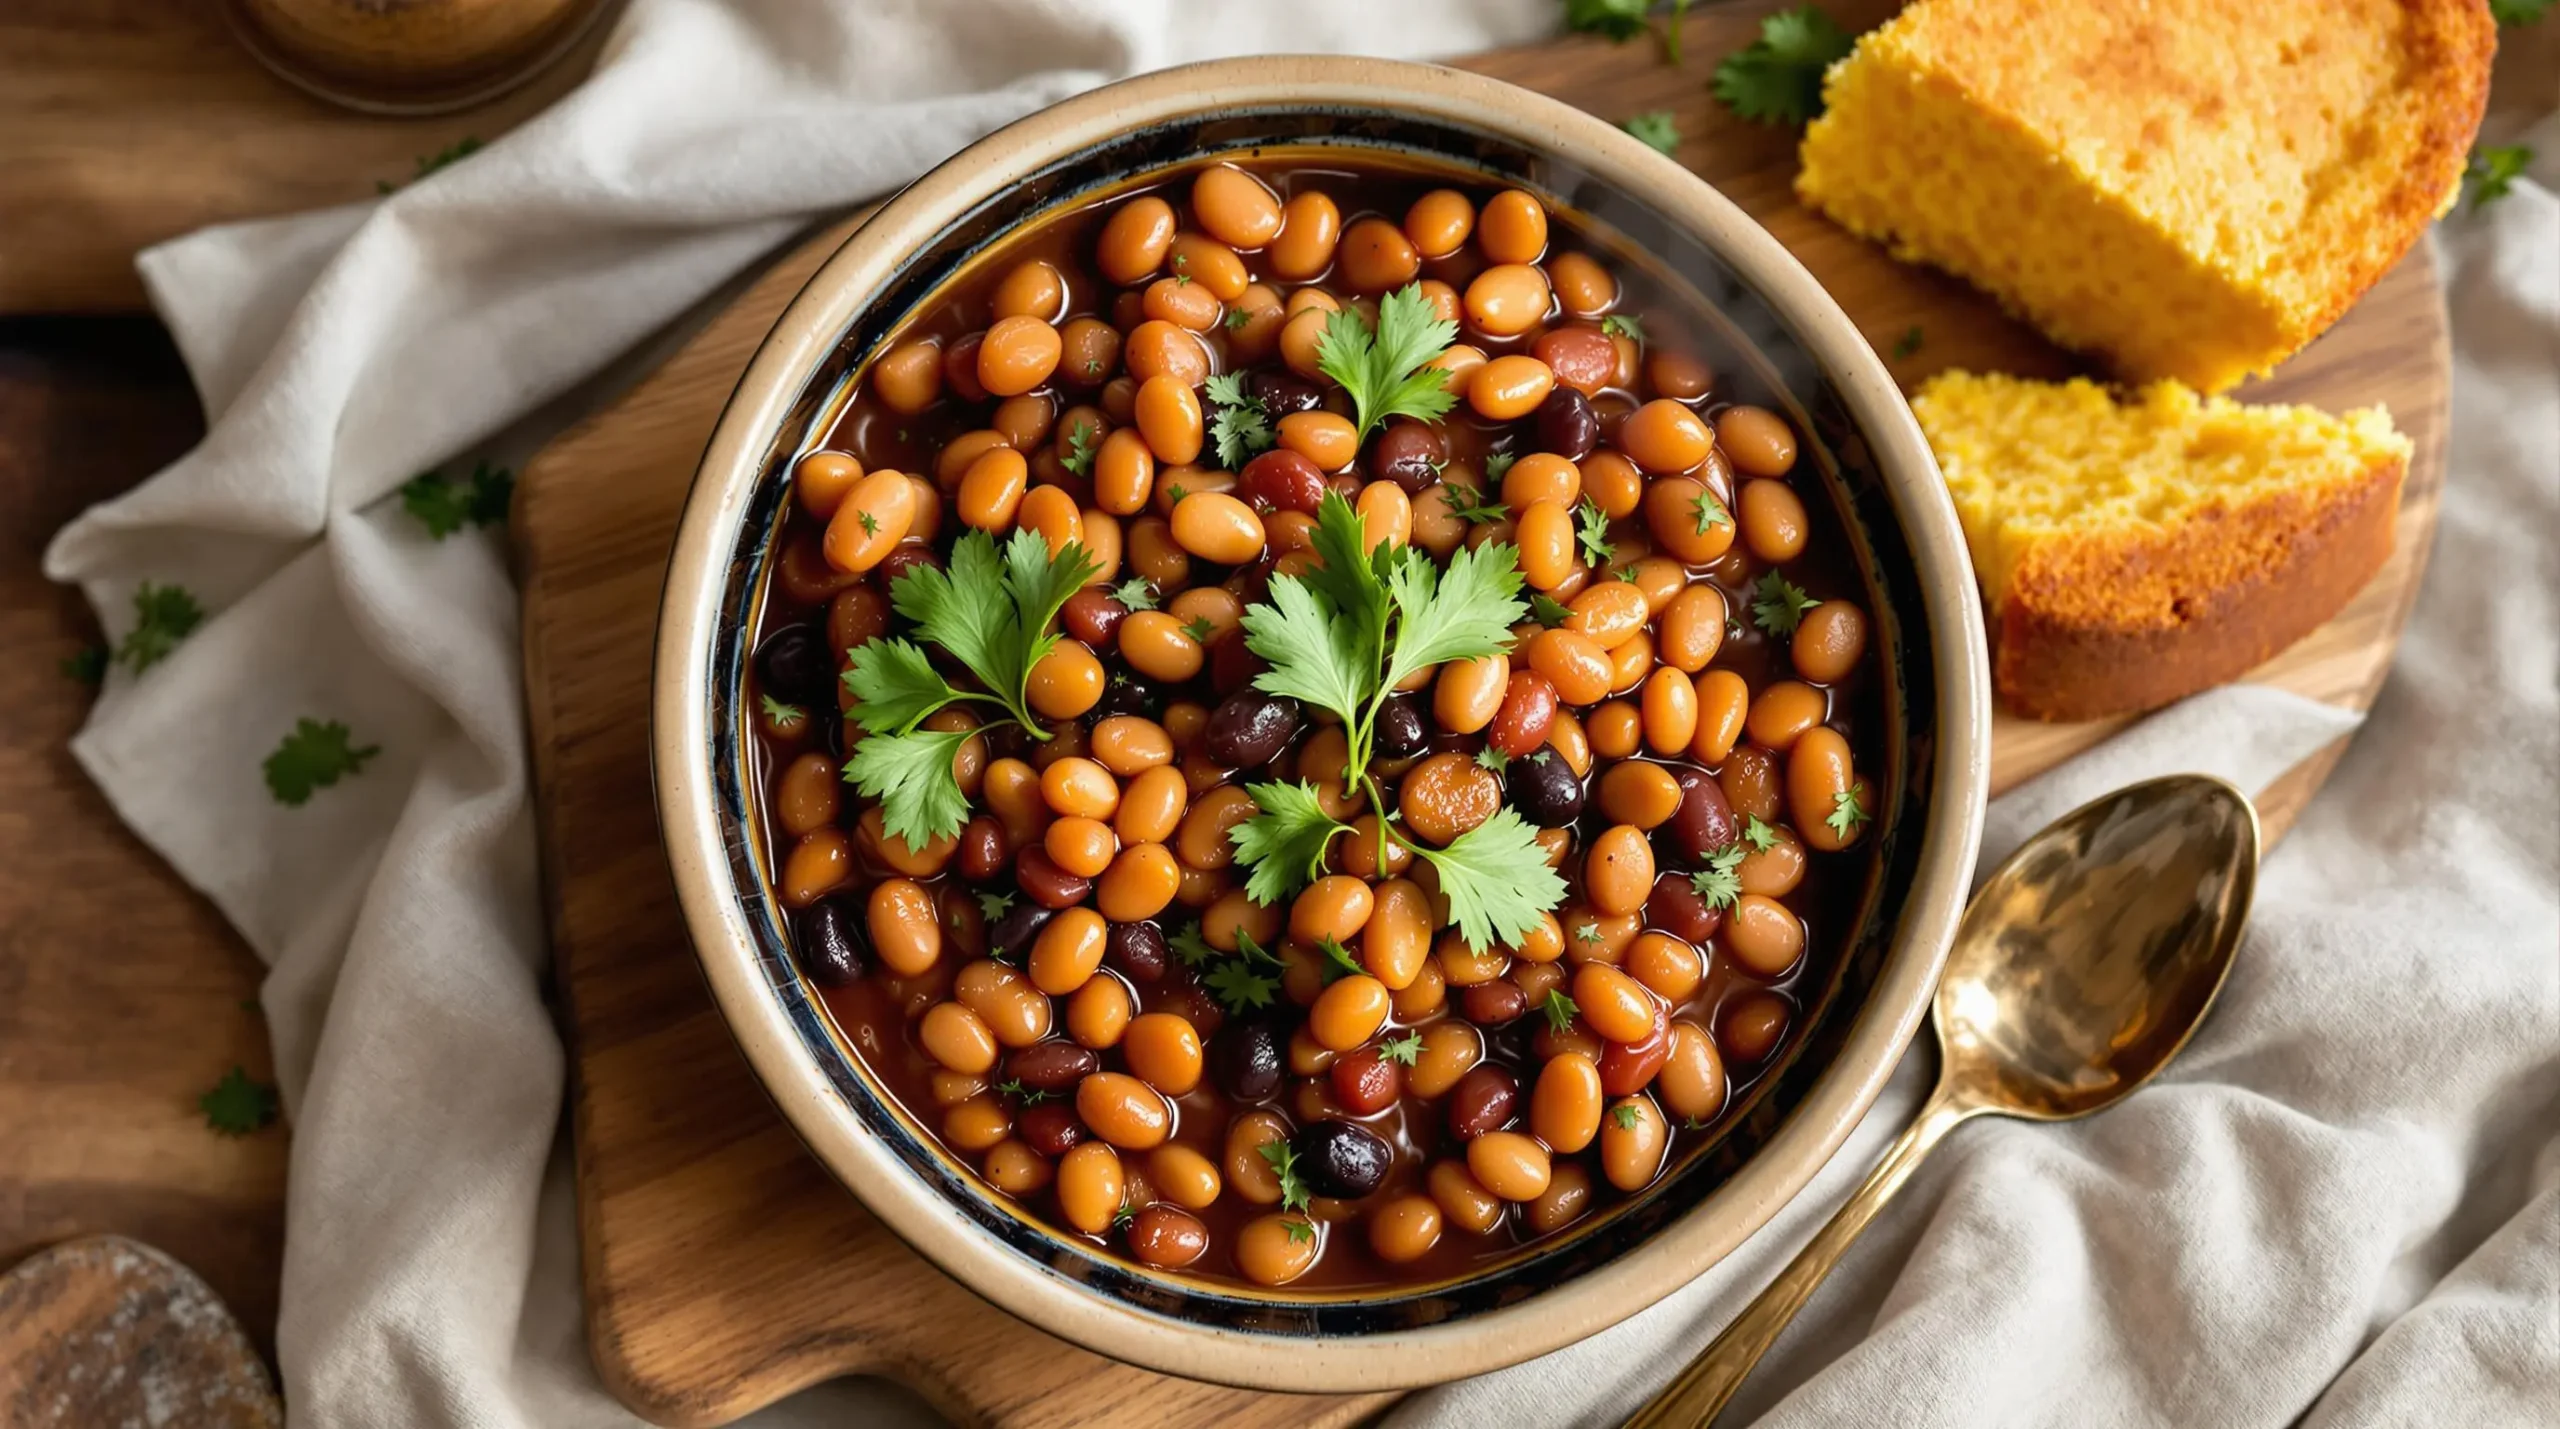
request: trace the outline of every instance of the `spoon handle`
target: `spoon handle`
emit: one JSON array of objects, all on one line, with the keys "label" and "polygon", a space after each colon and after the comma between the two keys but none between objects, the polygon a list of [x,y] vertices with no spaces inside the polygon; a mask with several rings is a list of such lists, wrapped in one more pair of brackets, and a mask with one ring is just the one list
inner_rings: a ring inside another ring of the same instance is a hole
[{"label": "spoon handle", "polygon": [[1853,1243],[1946,1133],[1979,1109],[1955,1104],[1941,1088],[1888,1150],[1872,1174],[1773,1281],[1687,1367],[1628,1422],[1624,1429],[1707,1429],[1752,1369]]}]

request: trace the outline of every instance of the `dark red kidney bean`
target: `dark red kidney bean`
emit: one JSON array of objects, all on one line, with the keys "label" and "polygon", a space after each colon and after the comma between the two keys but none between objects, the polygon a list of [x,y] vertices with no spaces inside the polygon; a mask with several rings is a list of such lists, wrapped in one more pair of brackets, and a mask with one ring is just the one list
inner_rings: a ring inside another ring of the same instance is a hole
[{"label": "dark red kidney bean", "polygon": [[1358,1115],[1371,1115],[1396,1102],[1402,1090],[1402,1069],[1398,1064],[1385,1058],[1374,1048],[1362,1048],[1337,1058],[1329,1069],[1336,1101],[1346,1110]]},{"label": "dark red kidney bean", "polygon": [[1462,1013],[1470,1021],[1481,1027],[1498,1028],[1516,1021],[1528,1011],[1527,997],[1522,989],[1504,977],[1460,989],[1459,1000]]},{"label": "dark red kidney bean", "polygon": [[1452,1136],[1466,1141],[1504,1127],[1511,1121],[1518,1098],[1518,1084],[1509,1071],[1489,1064],[1475,1067],[1460,1077],[1447,1096],[1448,1124]]},{"label": "dark red kidney bean", "polygon": [[1158,1203],[1137,1212],[1128,1226],[1128,1242],[1132,1254],[1142,1263],[1159,1268],[1175,1269],[1189,1265],[1200,1258],[1209,1246],[1209,1233],[1200,1219],[1177,1207]]},{"label": "dark red kidney bean", "polygon": [[1262,369],[1252,375],[1249,385],[1252,396],[1260,402],[1275,426],[1281,416],[1321,410],[1325,395],[1321,387],[1284,370]]},{"label": "dark red kidney bean", "polygon": [[[1223,697],[1249,687],[1269,666],[1248,648],[1243,632],[1240,627],[1213,638],[1208,647],[1208,669],[1212,690]],[[1260,602],[1262,593],[1257,591],[1247,603]]]},{"label": "dark red kidney bean", "polygon": [[1003,873],[1011,861],[1012,850],[1002,822],[989,815],[980,814],[972,818],[960,835],[957,859],[962,877],[972,882],[987,882]]},{"label": "dark red kidney bean", "polygon": [[1373,747],[1378,758],[1386,760],[1402,759],[1421,754],[1429,745],[1430,730],[1420,702],[1408,695],[1393,695],[1379,707],[1373,732]]},{"label": "dark red kidney bean", "polygon": [[995,920],[988,929],[989,948],[993,954],[1018,966],[1022,965],[1039,932],[1054,915],[1053,910],[1030,901],[1017,901]]},{"label": "dark red kidney bean", "polygon": [[1596,392],[1614,382],[1617,362],[1615,347],[1606,335],[1589,328],[1565,327],[1547,330],[1532,345],[1530,353],[1549,366],[1558,385]]},{"label": "dark red kidney bean", "polygon": [[1061,611],[1061,623],[1067,634],[1099,652],[1115,649],[1114,643],[1117,631],[1130,612],[1122,602],[1098,590],[1087,588],[1076,592],[1067,599]]},{"label": "dark red kidney bean", "polygon": [[1322,471],[1304,455],[1288,449],[1276,447],[1249,460],[1238,474],[1238,495],[1247,502],[1258,503],[1276,511],[1316,512],[1327,487]]},{"label": "dark red kidney bean", "polygon": [[1044,848],[1036,845],[1022,850],[1016,860],[1016,878],[1024,893],[1041,906],[1052,910],[1070,907],[1083,901],[1091,891],[1091,880],[1068,873],[1048,857]]},{"label": "dark red kidney bean", "polygon": [[1605,1043],[1599,1069],[1603,1090],[1610,1097],[1631,1095],[1647,1086],[1667,1060],[1671,1049],[1670,1021],[1667,1009],[1657,1006],[1653,1028],[1635,1043]]},{"label": "dark red kidney bean", "polygon": [[1544,744],[1558,708],[1558,691],[1550,678],[1533,670],[1520,670],[1511,674],[1503,700],[1486,731],[1487,743],[1505,755],[1515,758],[1524,757]]},{"label": "dark red kidney bean", "polygon": [[1279,1092],[1284,1076],[1284,1038],[1271,1023],[1260,1020],[1234,1022],[1221,1029],[1210,1043],[1209,1054],[1212,1075],[1219,1088],[1233,1101],[1258,1103]]},{"label": "dark red kidney bean", "polygon": [[1345,1120],[1325,1118],[1300,1129],[1293,1138],[1292,1150],[1308,1185],[1316,1195],[1340,1199],[1357,1199],[1378,1190],[1393,1162],[1393,1152],[1385,1140],[1366,1128]]},{"label": "dark red kidney bean", "polygon": [[1102,1070],[1099,1053],[1068,1040],[1052,1038],[1010,1052],[1005,1059],[1004,1068],[1006,1079],[1019,1082],[1026,1088],[1056,1095],[1071,1091],[1083,1077]]},{"label": "dark red kidney bean", "polygon": [[833,707],[836,680],[835,659],[824,633],[813,623],[786,625],[766,638],[755,656],[763,689],[782,702]]},{"label": "dark red kidney bean", "polygon": [[1702,864],[1708,855],[1733,843],[1738,828],[1729,802],[1716,778],[1696,766],[1682,766],[1672,772],[1682,791],[1681,803],[1667,826],[1674,844],[1692,866]]},{"label": "dark red kidney bean", "polygon": [[1410,421],[1397,421],[1387,426],[1374,441],[1369,452],[1369,469],[1375,478],[1390,481],[1410,495],[1437,483],[1448,455],[1446,441],[1436,425]]},{"label": "dark red kidney bean", "polygon": [[1208,991],[1195,985],[1185,986],[1177,985],[1150,995],[1148,1010],[1169,1012],[1190,1021],[1205,1044],[1210,1043],[1229,1019],[1223,1008]]},{"label": "dark red kidney bean", "polygon": [[893,589],[899,578],[911,570],[925,566],[941,569],[943,563],[941,557],[929,546],[917,540],[899,543],[875,568],[875,580],[884,588]]},{"label": "dark red kidney bean", "polygon": [[1673,871],[1659,875],[1645,905],[1645,920],[1648,925],[1693,944],[1703,944],[1719,929],[1724,917],[1723,910],[1709,906],[1697,891],[1688,873]]},{"label": "dark red kidney bean", "polygon": [[1053,1159],[1062,1156],[1083,1139],[1084,1130],[1070,1103],[1065,1101],[1045,1101],[1022,1109],[1016,1117],[1016,1131],[1033,1150]]},{"label": "dark red kidney bean", "polygon": [[1248,688],[1229,695],[1212,711],[1203,734],[1203,750],[1214,763],[1233,770],[1262,767],[1284,751],[1301,726],[1301,711],[1297,700]]},{"label": "dark red kidney bean", "polygon": [[974,403],[987,401],[989,395],[977,375],[977,357],[984,338],[983,332],[969,334],[948,346],[944,353],[944,385],[964,401]]},{"label": "dark red kidney bean", "polygon": [[1159,926],[1151,921],[1113,924],[1108,937],[1105,956],[1112,965],[1136,982],[1152,984],[1164,976],[1168,961],[1168,944]]},{"label": "dark red kidney bean", "polygon": [[1599,434],[1599,421],[1590,401],[1582,392],[1571,386],[1559,383],[1535,412],[1536,443],[1539,448],[1578,462],[1597,447]]},{"label": "dark red kidney bean", "polygon": [[1532,825],[1543,828],[1568,827],[1579,818],[1587,798],[1586,788],[1563,758],[1550,749],[1538,751],[1529,758],[1513,760],[1507,767],[1505,785],[1508,802]]},{"label": "dark red kidney bean", "polygon": [[859,980],[870,962],[865,894],[841,893],[822,898],[800,915],[800,956],[805,970],[813,981],[828,986],[844,986]]}]

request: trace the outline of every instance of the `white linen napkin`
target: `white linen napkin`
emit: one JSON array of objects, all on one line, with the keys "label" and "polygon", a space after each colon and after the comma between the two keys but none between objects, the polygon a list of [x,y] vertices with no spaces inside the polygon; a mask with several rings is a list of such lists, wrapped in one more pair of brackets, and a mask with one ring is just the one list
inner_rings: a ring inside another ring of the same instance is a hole
[{"label": "white linen napkin", "polygon": [[[431,540],[394,491],[430,464],[523,455],[591,399],[608,366],[814,218],[881,193],[999,123],[1096,82],[1186,59],[1277,48],[1448,55],[1527,38],[1555,19],[1547,0],[1139,4],[1097,0],[633,1],[586,86],[481,154],[376,203],[206,231],[145,254],[144,276],[194,375],[213,425],[196,452],[60,533],[46,560],[121,633],[140,584],[185,585],[212,616],[147,673],[114,675],[73,748],[128,822],[221,907],[272,969],[263,993],[294,1128],[279,1352],[295,1425],[622,1426],[584,1354],[561,1117],[562,1051],[540,999],[544,965],[526,787],[512,587],[488,537]],[[2560,319],[2551,195],[2526,185],[2452,240],[2463,365],[2445,527],[2402,671],[2336,780],[2267,871],[2254,941],[2214,1022],[2166,1084],[2086,1127],[1968,1127],[1879,1226],[1745,1394],[1782,1421],[2073,1423],[2392,1421],[2417,1404],[2477,1424],[2553,1384],[2548,1292],[2554,1244],[2555,904],[2552,480]],[[1407,1422],[1600,1423],[1635,1402],[1710,1334],[1853,1180],[1917,1093],[1912,1067],[1809,1196],[1707,1280],[1619,1330],[1544,1361],[1412,1400]],[[2202,760],[2250,785],[2331,736],[2335,713],[2244,690],[2178,709],[2002,806],[2003,828],[2132,775]],[[340,722],[369,761],[291,808],[273,798],[261,768],[302,719]],[[913,1398],[860,1382],[804,1395],[758,1422],[866,1424],[930,1418]]]}]

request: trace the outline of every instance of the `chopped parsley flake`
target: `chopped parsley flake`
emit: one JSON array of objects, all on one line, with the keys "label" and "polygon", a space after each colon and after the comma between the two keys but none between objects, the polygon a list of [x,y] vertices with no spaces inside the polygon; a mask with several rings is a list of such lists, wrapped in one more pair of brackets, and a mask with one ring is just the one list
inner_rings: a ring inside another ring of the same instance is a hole
[{"label": "chopped parsley flake", "polygon": [[1579,1011],[1577,1003],[1559,988],[1551,988],[1538,1007],[1545,1017],[1552,1032],[1560,1036],[1569,1031]]},{"label": "chopped parsley flake", "polygon": [[1380,1056],[1385,1060],[1409,1067],[1417,1061],[1423,1039],[1420,1031],[1410,1031],[1402,1036],[1382,1039],[1379,1045]]},{"label": "chopped parsley flake", "polygon": [[1645,341],[1645,335],[1639,318],[1629,314],[1613,314],[1602,318],[1602,331],[1607,335],[1626,338],[1640,344]]},{"label": "chopped parsley flake", "polygon": [[1797,628],[1805,611],[1820,603],[1773,569],[1764,574],[1756,586],[1752,609],[1753,620],[1764,631],[1773,636],[1791,636]]},{"label": "chopped parsley flake", "polygon": [[1674,115],[1666,109],[1635,114],[1621,123],[1622,129],[1658,152],[1668,155],[1676,148],[1679,137]]},{"label": "chopped parsley flake", "polygon": [[1824,823],[1837,837],[1845,842],[1871,818],[1853,785],[1836,793],[1832,810],[1825,817]]}]

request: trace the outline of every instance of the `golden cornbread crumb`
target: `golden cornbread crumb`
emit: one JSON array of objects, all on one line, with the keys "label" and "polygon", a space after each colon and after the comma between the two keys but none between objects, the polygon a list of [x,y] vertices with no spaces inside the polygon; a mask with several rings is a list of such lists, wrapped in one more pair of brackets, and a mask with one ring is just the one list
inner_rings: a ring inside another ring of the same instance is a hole
[{"label": "golden cornbread crumb", "polygon": [[2304,406],[2249,406],[2163,381],[2120,400],[2085,378],[2059,384],[1951,371],[1928,381],[1911,405],[1936,454],[1964,529],[1994,628],[1996,687],[2019,712],[2050,719],[2081,719],[2154,707],[2236,677],[2332,617],[2388,557],[2400,488],[2412,447],[2379,408],[2333,416]]},{"label": "golden cornbread crumb", "polygon": [[2496,31],[2483,0],[1919,0],[1861,42],[1825,79],[1826,112],[1806,131],[1797,194],[1853,231],[1975,282],[2062,345],[2097,354],[2127,381],[2174,379],[2216,393],[2300,350],[2396,263],[2454,197],[2485,102]]}]

